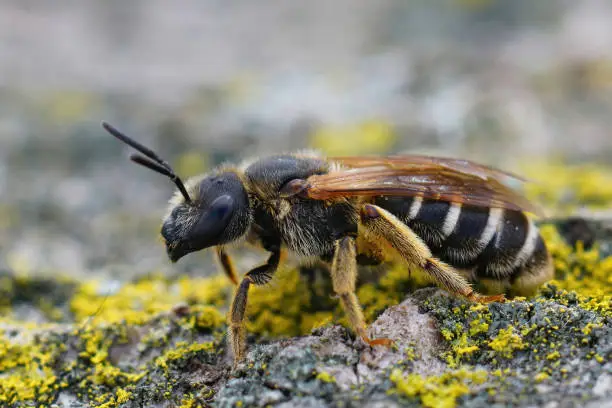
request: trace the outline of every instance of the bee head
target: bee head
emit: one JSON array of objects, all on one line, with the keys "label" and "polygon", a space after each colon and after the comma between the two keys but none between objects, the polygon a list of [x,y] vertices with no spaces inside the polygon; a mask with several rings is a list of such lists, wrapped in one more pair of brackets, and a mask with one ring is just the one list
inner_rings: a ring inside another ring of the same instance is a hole
[{"label": "bee head", "polygon": [[143,154],[134,154],[129,157],[134,162],[168,177],[174,182],[179,191],[171,201],[171,208],[163,222],[161,233],[166,243],[167,254],[173,263],[187,254],[212,246],[227,243],[238,239],[247,232],[250,225],[251,215],[247,193],[239,177],[233,172],[221,172],[209,175],[190,185],[189,191],[167,162],[162,159],[155,152],[124,134],[106,122],[102,122],[102,126],[113,136],[137,150]]},{"label": "bee head", "polygon": [[205,176],[188,189],[192,192],[191,201],[187,202],[178,193],[171,202],[170,209],[163,222],[161,233],[166,243],[166,250],[171,261],[175,262],[189,253],[213,246],[220,245],[237,240],[247,232],[250,224],[251,215],[247,193],[239,177],[234,173],[229,171]]}]

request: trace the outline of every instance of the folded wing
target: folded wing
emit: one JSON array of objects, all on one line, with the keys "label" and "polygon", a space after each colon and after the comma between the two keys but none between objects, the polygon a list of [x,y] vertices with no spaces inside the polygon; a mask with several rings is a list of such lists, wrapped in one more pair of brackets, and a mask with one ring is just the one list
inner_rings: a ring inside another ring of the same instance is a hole
[{"label": "folded wing", "polygon": [[305,192],[309,198],[323,200],[338,197],[365,196],[421,196],[427,199],[432,199],[490,208],[496,207],[529,212],[540,215],[541,211],[521,194],[503,183],[511,180],[524,182],[524,179],[504,171],[470,161],[428,156],[405,155],[403,156],[371,157],[339,157],[330,159],[342,164],[345,168],[322,175],[311,176],[308,180],[308,185]]}]

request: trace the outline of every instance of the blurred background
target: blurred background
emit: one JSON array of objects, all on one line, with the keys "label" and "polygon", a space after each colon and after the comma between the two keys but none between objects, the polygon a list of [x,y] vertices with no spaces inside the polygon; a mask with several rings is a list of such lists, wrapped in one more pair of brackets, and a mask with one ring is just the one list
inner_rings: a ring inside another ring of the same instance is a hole
[{"label": "blurred background", "polygon": [[99,128],[103,118],[159,152],[184,176],[195,175],[223,161],[312,146],[330,154],[374,154],[404,151],[466,157],[520,172],[523,163],[548,160],[612,164],[612,3],[604,0],[570,1],[439,0],[435,2],[391,0],[312,0],[307,2],[253,1],[69,0],[54,2],[39,0],[0,0],[0,268],[24,274],[67,275],[74,277],[110,277],[119,281],[156,270],[168,274],[206,274],[216,270],[208,254],[193,254],[174,267],[168,263],[159,235],[159,222],[174,186],[161,176],[129,164],[127,149]]}]

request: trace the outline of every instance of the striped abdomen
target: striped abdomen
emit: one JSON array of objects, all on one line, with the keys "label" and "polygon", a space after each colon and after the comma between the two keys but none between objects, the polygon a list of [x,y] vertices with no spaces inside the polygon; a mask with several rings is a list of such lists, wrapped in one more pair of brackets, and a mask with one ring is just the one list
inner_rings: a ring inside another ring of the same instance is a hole
[{"label": "striped abdomen", "polygon": [[529,285],[522,284],[518,286],[532,286],[532,282],[538,285],[544,281],[550,279],[551,270],[548,252],[536,226],[524,213],[500,208],[484,208],[434,200],[424,200],[420,197],[377,197],[374,203],[392,213],[413,230],[429,247],[436,257],[456,268],[465,271],[470,271],[469,275],[474,279],[503,281],[512,286],[519,278],[529,280]]}]

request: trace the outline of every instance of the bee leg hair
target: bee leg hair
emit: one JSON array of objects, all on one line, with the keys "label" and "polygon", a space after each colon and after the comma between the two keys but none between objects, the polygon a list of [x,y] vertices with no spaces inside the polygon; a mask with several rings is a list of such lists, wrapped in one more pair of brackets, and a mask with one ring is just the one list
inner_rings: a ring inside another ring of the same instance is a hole
[{"label": "bee leg hair", "polygon": [[353,330],[361,337],[363,341],[371,346],[378,345],[384,345],[389,346],[393,344],[392,340],[383,338],[377,339],[372,339],[368,338],[365,320],[355,292],[357,273],[356,248],[355,238],[351,236],[345,236],[335,242],[335,250],[332,264],[331,273],[333,288],[340,300]]},{"label": "bee leg hair", "polygon": [[475,292],[465,278],[451,266],[435,258],[428,247],[415,232],[389,212],[375,205],[365,204],[361,210],[361,224],[376,236],[384,238],[407,262],[418,266],[425,272],[442,288],[453,294],[461,296],[475,302],[484,303],[495,301],[505,301],[504,295],[484,296]]},{"label": "bee leg hair", "polygon": [[246,336],[243,323],[247,302],[249,288],[251,284],[262,285],[270,281],[279,264],[280,258],[280,250],[274,250],[265,264],[257,267],[248,272],[244,277],[237,289],[231,305],[229,320],[229,334],[231,346],[234,358],[234,366],[243,359],[245,354]]},{"label": "bee leg hair", "polygon": [[237,274],[235,269],[231,258],[224,248],[220,246],[216,246],[215,250],[217,258],[224,272],[228,277],[234,285],[238,285]]}]

